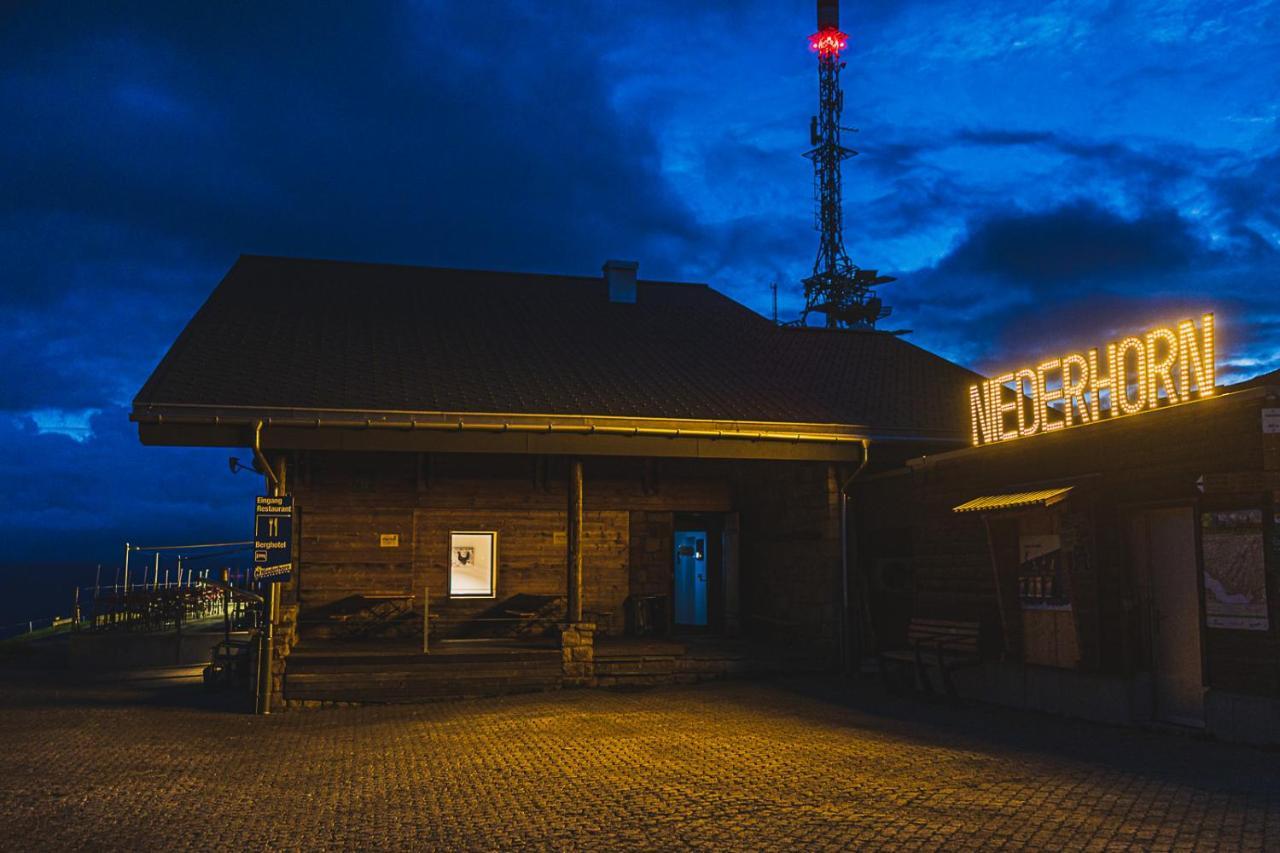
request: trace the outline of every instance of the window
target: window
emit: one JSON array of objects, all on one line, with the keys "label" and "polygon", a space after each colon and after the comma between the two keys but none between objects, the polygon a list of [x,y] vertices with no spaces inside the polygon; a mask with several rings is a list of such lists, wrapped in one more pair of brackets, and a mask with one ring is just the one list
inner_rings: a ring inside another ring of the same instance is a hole
[{"label": "window", "polygon": [[455,531],[451,533],[450,558],[450,597],[460,597],[491,598],[496,596],[496,531]]}]

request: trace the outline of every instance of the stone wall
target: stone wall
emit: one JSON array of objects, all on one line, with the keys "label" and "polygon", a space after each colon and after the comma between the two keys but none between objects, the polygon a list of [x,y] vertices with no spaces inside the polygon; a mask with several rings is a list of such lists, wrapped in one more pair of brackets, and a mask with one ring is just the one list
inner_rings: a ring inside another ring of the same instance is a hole
[{"label": "stone wall", "polygon": [[271,667],[271,707],[273,711],[288,709],[289,704],[284,697],[284,677],[288,657],[298,641],[298,617],[299,609],[296,603],[279,603],[277,618],[274,626]]},{"label": "stone wall", "polygon": [[566,687],[588,687],[596,685],[594,655],[594,638],[597,627],[594,623],[581,622],[560,624],[560,637],[563,669],[562,684]]}]

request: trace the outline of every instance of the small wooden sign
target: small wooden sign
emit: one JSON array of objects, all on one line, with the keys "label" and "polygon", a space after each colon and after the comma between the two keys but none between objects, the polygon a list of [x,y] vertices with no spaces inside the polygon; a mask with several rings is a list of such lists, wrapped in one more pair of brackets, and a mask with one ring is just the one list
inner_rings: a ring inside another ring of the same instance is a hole
[{"label": "small wooden sign", "polygon": [[381,548],[395,548],[400,546],[399,534],[393,533],[383,533],[379,535],[379,543]]},{"label": "small wooden sign", "polygon": [[1264,408],[1262,411],[1262,432],[1265,434],[1275,434],[1280,433],[1280,408]]}]

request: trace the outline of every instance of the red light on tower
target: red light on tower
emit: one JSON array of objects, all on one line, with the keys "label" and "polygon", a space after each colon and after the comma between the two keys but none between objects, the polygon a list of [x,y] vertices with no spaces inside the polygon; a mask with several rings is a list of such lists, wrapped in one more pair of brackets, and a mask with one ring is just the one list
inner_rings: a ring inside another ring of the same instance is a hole
[{"label": "red light on tower", "polygon": [[817,0],[817,32],[809,37],[810,48],[822,57],[836,57],[847,45],[848,36],[839,29],[839,17],[838,0]]},{"label": "red light on tower", "polygon": [[822,56],[838,55],[847,45],[848,35],[833,27],[825,29],[813,34],[809,37],[810,49]]}]

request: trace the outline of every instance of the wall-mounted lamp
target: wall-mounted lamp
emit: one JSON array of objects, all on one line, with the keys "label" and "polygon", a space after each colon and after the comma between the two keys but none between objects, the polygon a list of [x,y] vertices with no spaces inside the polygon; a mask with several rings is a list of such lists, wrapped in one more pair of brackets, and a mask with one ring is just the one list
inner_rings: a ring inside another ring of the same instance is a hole
[{"label": "wall-mounted lamp", "polygon": [[241,463],[238,457],[229,457],[228,463],[231,473],[235,474],[242,470],[251,471],[260,475],[265,473],[260,467],[256,459],[251,466],[246,466]]}]

